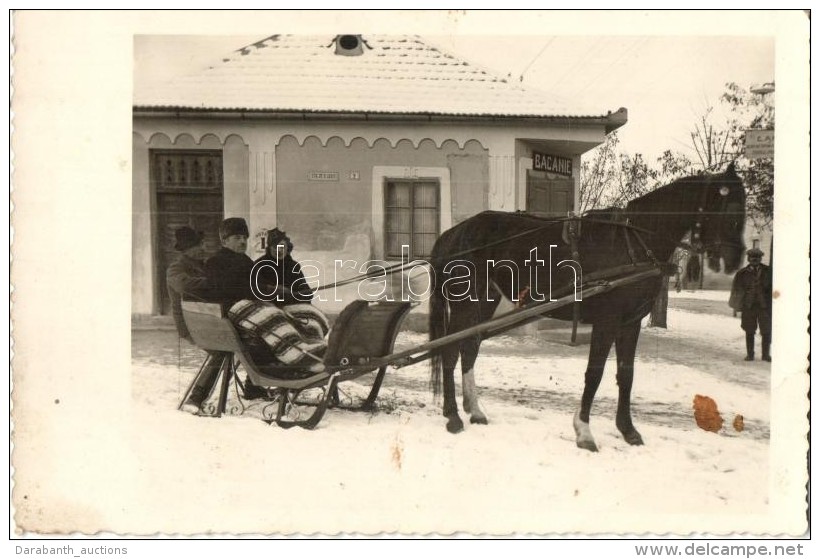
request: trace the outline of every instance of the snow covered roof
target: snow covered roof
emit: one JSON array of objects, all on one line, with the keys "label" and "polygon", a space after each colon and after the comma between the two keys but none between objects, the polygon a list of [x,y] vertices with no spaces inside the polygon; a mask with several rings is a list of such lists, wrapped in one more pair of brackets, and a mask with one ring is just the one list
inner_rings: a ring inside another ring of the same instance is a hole
[{"label": "snow covered roof", "polygon": [[136,112],[177,110],[306,113],[358,113],[396,115],[422,115],[603,119],[609,130],[626,123],[626,109],[613,113],[585,114],[566,106],[547,93],[527,89],[444,52],[417,36],[355,35],[322,36],[274,35],[240,49],[204,71],[140,89],[135,94],[134,105]]}]

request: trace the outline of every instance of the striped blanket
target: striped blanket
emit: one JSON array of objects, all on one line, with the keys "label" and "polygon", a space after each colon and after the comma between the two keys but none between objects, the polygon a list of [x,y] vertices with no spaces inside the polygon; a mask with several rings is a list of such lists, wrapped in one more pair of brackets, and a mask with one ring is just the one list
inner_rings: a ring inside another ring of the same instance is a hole
[{"label": "striped blanket", "polygon": [[321,358],[327,345],[324,339],[330,329],[327,319],[320,311],[310,304],[295,304],[281,308],[269,303],[244,299],[231,306],[228,313],[229,320],[239,329],[241,336],[262,340],[280,362],[290,365],[303,363],[310,364],[317,363],[308,354]]}]

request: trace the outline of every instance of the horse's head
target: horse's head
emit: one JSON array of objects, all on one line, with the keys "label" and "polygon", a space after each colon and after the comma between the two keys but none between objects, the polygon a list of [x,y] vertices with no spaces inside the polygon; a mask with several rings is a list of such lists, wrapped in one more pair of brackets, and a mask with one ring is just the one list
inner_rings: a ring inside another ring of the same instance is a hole
[{"label": "horse's head", "polygon": [[743,238],[745,219],[745,194],[743,184],[732,163],[723,174],[704,176],[703,192],[698,210],[698,216],[692,237],[695,247],[705,251],[708,267],[714,271],[720,271],[720,260],[723,259],[723,271],[728,274],[736,271],[740,266],[745,248]]}]

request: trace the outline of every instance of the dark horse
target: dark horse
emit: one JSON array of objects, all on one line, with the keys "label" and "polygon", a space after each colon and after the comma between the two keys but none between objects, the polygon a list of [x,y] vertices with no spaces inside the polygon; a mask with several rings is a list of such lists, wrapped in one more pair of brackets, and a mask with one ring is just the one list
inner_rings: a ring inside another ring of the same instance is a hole
[{"label": "dark horse", "polygon": [[[525,305],[570,294],[577,273],[587,286],[591,280],[605,281],[628,275],[635,270],[666,270],[672,253],[688,233],[692,246],[705,252],[710,268],[718,272],[722,257],[726,274],[738,269],[742,257],[746,194],[732,164],[724,173],[686,177],[630,202],[624,210],[590,212],[579,220],[542,218],[521,212],[512,213],[487,211],[470,218],[443,233],[434,246],[431,259],[430,340],[436,339],[490,319],[503,297]],[[589,428],[589,415],[611,346],[615,342],[619,391],[616,426],[631,445],[643,444],[642,437],[632,424],[630,405],[636,347],[642,318],[648,314],[663,282],[661,272],[650,276],[546,313],[553,318],[572,320],[574,315],[584,323],[592,323],[592,336],[581,406],[574,419],[578,447],[594,451],[598,450]],[[432,359],[432,383],[437,393],[443,376],[443,413],[447,418],[447,429],[454,434],[464,429],[456,401],[454,371],[460,353],[464,412],[471,414],[471,423],[488,423],[478,402],[473,369],[483,335],[477,334],[440,349]]]}]

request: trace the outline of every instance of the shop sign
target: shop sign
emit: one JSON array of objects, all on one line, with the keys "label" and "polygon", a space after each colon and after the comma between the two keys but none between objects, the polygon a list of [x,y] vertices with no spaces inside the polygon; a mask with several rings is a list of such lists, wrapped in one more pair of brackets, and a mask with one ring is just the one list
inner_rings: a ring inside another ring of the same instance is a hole
[{"label": "shop sign", "polygon": [[744,155],[749,159],[774,158],[774,130],[756,129],[751,129],[746,131],[745,140],[745,150]]},{"label": "shop sign", "polygon": [[533,152],[533,170],[545,171],[566,176],[572,176],[572,159],[564,157],[536,152]]}]

